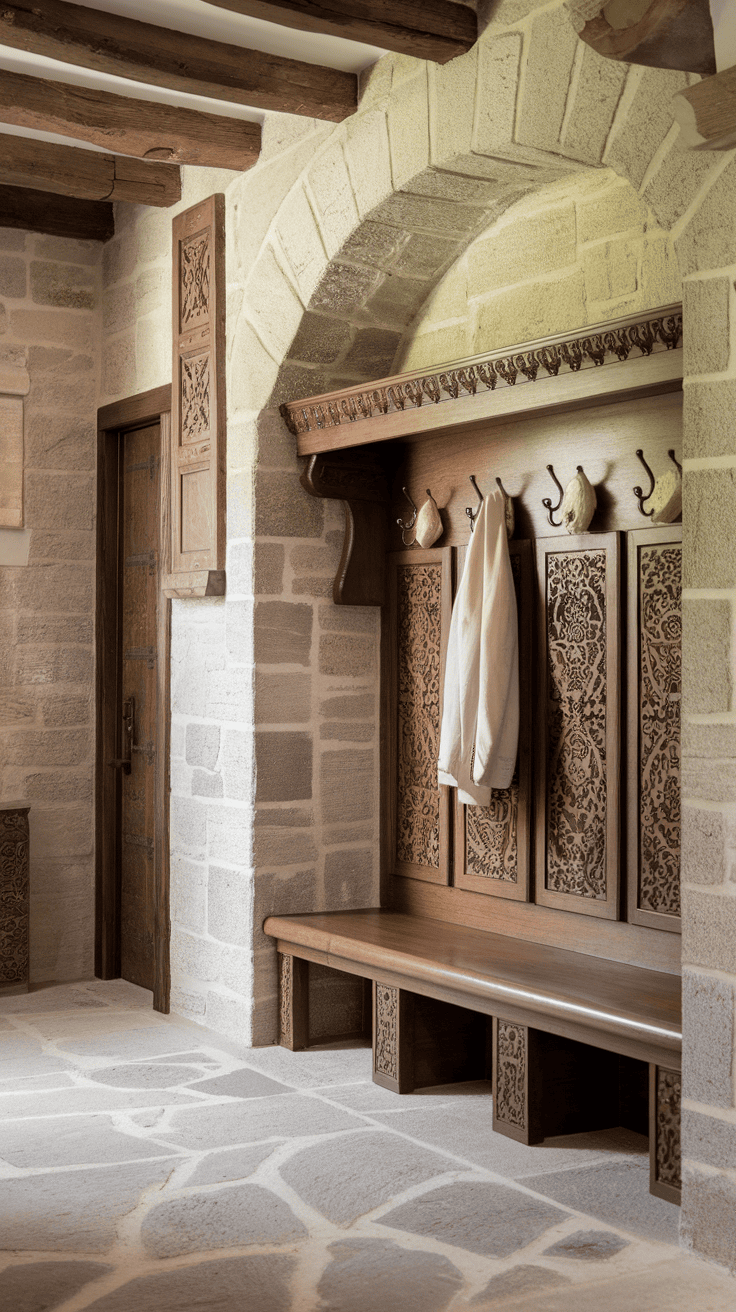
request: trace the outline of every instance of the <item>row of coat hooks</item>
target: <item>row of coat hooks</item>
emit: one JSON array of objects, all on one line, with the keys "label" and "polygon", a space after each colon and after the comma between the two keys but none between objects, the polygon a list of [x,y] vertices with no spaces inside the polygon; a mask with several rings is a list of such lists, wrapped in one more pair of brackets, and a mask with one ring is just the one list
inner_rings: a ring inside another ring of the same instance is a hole
[{"label": "row of coat hooks", "polygon": [[[595,490],[585,475],[582,465],[577,466],[576,474],[565,490],[556,475],[552,463],[545,466],[558,491],[557,505],[548,497],[541,500],[551,527],[565,527],[569,533],[585,532],[591,521],[597,505]],[[676,458],[674,448],[667,453],[675,468],[656,480],[642,449],[636,449],[636,455],[648,475],[650,487],[646,494],[638,484],[632,488],[641,514],[660,523],[670,523],[680,514],[682,503],[682,466]],[[407,488],[403,485],[402,492],[414,512],[406,523],[400,516],[396,521],[401,531],[402,543],[407,547],[416,543],[428,548],[441,535],[443,528],[437,504],[428,487],[426,493],[428,499],[420,511],[414,502]],[[466,512],[472,532],[485,497],[472,473],[469,480],[478,497],[476,508],[468,506]],[[513,502],[503,487],[501,477],[496,477],[496,484],[505,498],[508,537],[513,535]],[[407,541],[407,535],[413,531],[415,536]],[[562,515],[558,521],[554,517],[559,511]]]}]

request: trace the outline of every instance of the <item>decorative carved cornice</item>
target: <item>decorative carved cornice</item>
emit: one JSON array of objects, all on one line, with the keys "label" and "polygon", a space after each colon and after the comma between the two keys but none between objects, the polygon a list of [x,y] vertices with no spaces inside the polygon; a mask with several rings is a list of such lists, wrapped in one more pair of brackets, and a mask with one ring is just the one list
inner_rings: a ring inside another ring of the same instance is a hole
[{"label": "decorative carved cornice", "polygon": [[615,320],[595,327],[583,334],[567,334],[446,365],[427,373],[413,372],[331,393],[286,403],[281,406],[282,415],[293,434],[298,435],[354,423],[374,417],[420,407],[427,402],[437,404],[482,391],[534,382],[541,378],[624,362],[632,355],[646,356],[677,348],[682,338],[682,306],[674,305],[636,317]]}]

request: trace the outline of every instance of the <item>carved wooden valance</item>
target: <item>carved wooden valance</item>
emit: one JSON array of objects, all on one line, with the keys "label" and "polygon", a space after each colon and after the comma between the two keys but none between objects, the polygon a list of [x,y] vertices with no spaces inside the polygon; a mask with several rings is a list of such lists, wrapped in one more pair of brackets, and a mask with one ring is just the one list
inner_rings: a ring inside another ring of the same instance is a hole
[{"label": "carved wooden valance", "polygon": [[[428,430],[509,416],[519,411],[559,408],[595,402],[663,390],[681,387],[682,306],[674,305],[619,319],[581,331],[559,335],[446,364],[430,371],[415,371],[283,404],[281,412],[288,426],[296,436],[298,453],[304,455],[414,435]],[[531,385],[521,400],[517,390],[527,383]]]}]

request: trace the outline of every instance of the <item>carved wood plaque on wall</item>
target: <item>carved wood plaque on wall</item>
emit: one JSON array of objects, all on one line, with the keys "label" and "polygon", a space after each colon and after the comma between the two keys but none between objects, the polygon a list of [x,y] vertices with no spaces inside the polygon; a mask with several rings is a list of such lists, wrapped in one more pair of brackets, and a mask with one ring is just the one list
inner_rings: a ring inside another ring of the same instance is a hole
[{"label": "carved wood plaque on wall", "polygon": [[391,672],[391,774],[395,785],[388,791],[395,807],[389,830],[394,836],[393,872],[431,882],[447,884],[449,876],[449,790],[438,786],[437,771],[445,649],[451,610],[451,549],[401,551],[390,556]]},{"label": "carved wood plaque on wall", "polygon": [[531,541],[509,542],[509,548],[516,592],[519,621],[520,708],[519,754],[514,778],[508,789],[493,790],[490,807],[466,807],[456,801],[455,887],[522,901],[529,899],[530,869],[531,712],[532,616],[533,598]]},{"label": "carved wood plaque on wall", "polygon": [[633,923],[680,931],[680,720],[681,698],[681,588],[682,526],[675,525],[635,531],[628,535],[629,706],[628,745],[628,920]]},{"label": "carved wood plaque on wall", "polygon": [[541,600],[540,633],[540,666],[536,901],[542,904],[615,920],[619,909],[619,616],[620,568],[619,537],[614,533],[537,540],[537,559]]},{"label": "carved wood plaque on wall", "polygon": [[225,559],[225,358],[224,195],[217,194],[173,218],[173,350],[171,487],[172,491],[172,575],[193,575],[183,595],[204,595],[213,591],[212,582],[207,588],[209,571],[223,571]]}]

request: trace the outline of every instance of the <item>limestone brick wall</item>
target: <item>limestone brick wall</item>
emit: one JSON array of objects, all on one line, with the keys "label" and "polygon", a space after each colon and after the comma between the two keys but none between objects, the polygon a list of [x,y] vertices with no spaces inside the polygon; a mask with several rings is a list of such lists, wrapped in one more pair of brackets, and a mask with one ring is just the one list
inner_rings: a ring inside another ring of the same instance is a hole
[{"label": "limestone brick wall", "polygon": [[0,361],[26,367],[31,386],[25,401],[25,528],[0,532],[0,793],[5,797],[27,797],[31,803],[31,982],[91,977],[93,966],[94,932],[93,695],[95,463],[101,246],[97,243],[60,239],[0,228]]}]

